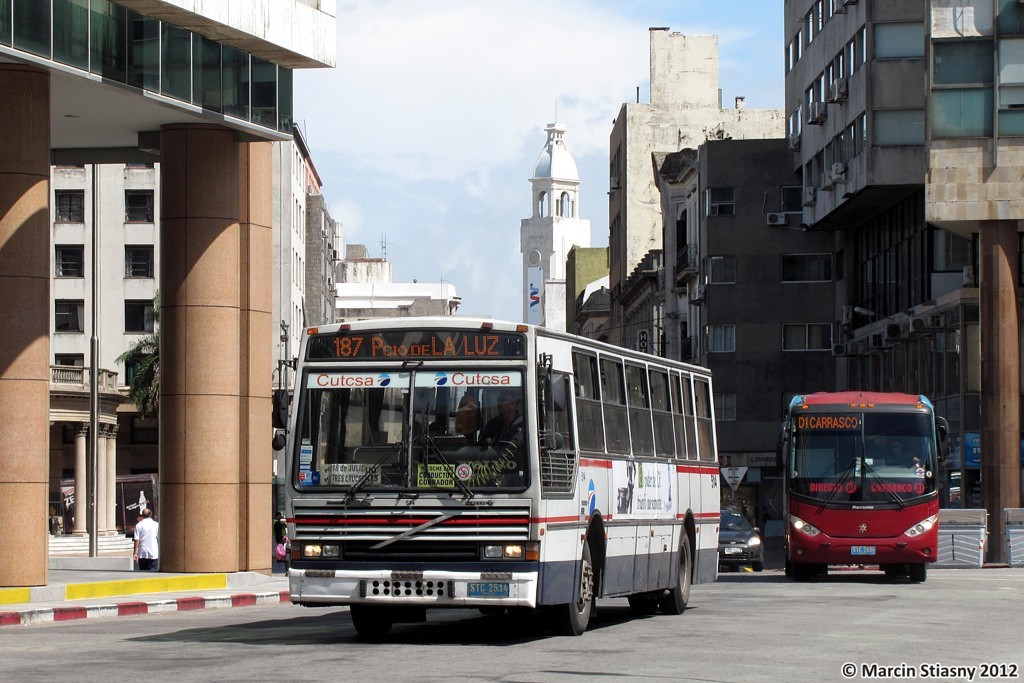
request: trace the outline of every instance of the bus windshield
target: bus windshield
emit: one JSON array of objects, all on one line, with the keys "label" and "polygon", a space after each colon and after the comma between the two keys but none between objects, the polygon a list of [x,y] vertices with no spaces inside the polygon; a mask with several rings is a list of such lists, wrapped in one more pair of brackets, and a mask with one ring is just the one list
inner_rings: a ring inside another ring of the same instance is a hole
[{"label": "bus windshield", "polygon": [[467,493],[477,488],[524,489],[528,482],[523,379],[521,371],[481,369],[368,372],[345,368],[345,372],[311,371],[304,376],[305,396],[297,427],[299,452],[293,476],[298,487],[340,487],[351,491],[456,489]]},{"label": "bus windshield", "polygon": [[866,413],[818,414],[800,414],[794,420],[794,444],[789,465],[790,492],[827,502],[898,503],[936,491],[934,430],[931,415],[916,413]]}]

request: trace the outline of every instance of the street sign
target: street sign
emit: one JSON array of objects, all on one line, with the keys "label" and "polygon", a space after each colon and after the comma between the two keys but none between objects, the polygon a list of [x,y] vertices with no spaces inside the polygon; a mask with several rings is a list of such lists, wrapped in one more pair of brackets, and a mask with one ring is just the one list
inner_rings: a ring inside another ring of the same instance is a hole
[{"label": "street sign", "polygon": [[748,467],[722,467],[721,470],[722,475],[730,486],[734,493],[743,479],[747,471]]}]

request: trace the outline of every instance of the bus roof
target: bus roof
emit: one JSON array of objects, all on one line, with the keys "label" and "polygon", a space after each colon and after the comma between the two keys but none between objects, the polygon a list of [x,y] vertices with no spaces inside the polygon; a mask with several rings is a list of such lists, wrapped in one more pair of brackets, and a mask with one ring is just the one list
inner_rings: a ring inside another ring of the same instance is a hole
[{"label": "bus roof", "polygon": [[804,404],[811,405],[826,405],[835,404],[848,405],[854,403],[858,404],[867,403],[877,405],[915,405],[921,402],[931,408],[932,404],[924,395],[915,395],[903,393],[848,391],[846,392],[816,392],[812,394],[794,396],[790,405]]}]

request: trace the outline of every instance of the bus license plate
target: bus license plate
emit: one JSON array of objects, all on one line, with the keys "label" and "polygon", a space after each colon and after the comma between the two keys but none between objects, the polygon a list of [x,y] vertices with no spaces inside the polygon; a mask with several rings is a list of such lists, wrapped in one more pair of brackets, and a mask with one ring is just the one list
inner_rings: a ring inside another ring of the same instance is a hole
[{"label": "bus license plate", "polygon": [[851,555],[857,556],[872,555],[876,554],[876,546],[851,546]]},{"label": "bus license plate", "polygon": [[486,582],[470,582],[467,586],[467,593],[468,597],[509,597],[510,585],[508,582],[496,582],[488,581]]}]

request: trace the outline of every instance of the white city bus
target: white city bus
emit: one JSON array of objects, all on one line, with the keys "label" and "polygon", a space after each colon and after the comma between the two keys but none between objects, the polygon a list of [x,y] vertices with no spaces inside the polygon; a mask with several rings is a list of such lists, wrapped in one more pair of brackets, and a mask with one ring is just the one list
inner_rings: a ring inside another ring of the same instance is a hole
[{"label": "white city bus", "polygon": [[349,605],[356,630],[364,637],[383,637],[396,622],[423,620],[426,608],[468,607],[495,614],[510,608],[544,608],[559,631],[577,636],[586,630],[596,598],[626,597],[635,613],[682,613],[692,585],[717,579],[719,496],[711,378],[708,370],[528,325],[477,319],[441,317],[365,321],[308,328],[301,344],[286,443],[288,527],[292,541],[289,574],[291,601],[306,606]]}]

